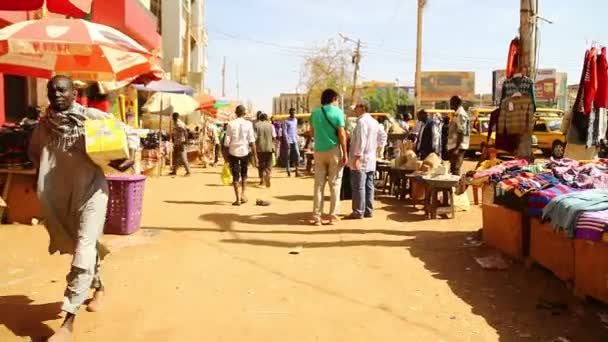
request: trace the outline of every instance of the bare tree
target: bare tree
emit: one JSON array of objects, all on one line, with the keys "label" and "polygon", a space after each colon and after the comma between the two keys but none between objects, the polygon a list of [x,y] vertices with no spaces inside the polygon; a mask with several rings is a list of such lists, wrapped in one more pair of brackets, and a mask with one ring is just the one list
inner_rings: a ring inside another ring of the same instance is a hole
[{"label": "bare tree", "polygon": [[350,89],[352,81],[353,69],[351,63],[352,51],[330,39],[326,44],[315,49],[315,52],[304,58],[302,70],[302,86],[306,89],[309,106],[312,108],[320,105],[320,96],[323,90],[327,88],[332,88],[342,95],[346,89]]}]

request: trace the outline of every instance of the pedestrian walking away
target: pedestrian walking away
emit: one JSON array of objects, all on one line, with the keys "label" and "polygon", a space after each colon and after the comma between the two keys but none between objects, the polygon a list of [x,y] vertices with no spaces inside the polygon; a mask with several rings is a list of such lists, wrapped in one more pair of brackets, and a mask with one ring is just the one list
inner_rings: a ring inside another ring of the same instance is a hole
[{"label": "pedestrian walking away", "polygon": [[238,206],[247,202],[248,200],[246,195],[248,172],[249,156],[252,155],[254,159],[254,164],[257,164],[257,155],[254,130],[252,123],[244,118],[246,114],[246,110],[244,106],[238,105],[235,111],[237,118],[230,122],[228,124],[225,136],[224,145],[228,150],[227,153],[233,180],[234,191],[236,199],[233,205]]},{"label": "pedestrian walking away", "polygon": [[299,178],[299,165],[300,161],[298,127],[298,122],[295,116],[295,109],[291,108],[289,111],[289,118],[285,119],[283,123],[283,137],[284,141],[287,145],[287,156],[286,161],[287,165],[286,167],[287,175],[291,177],[291,166],[295,166],[295,176]]},{"label": "pedestrian walking away", "polygon": [[348,164],[350,168],[351,178],[352,200],[352,213],[345,218],[349,219],[361,219],[364,217],[370,218],[373,214],[374,188],[374,180],[376,169],[377,156],[386,144],[387,140],[387,135],[382,125],[369,114],[369,103],[362,101],[355,106],[355,113],[358,117],[356,126],[352,133],[350,141]]},{"label": "pedestrian walking away", "polygon": [[259,121],[255,123],[256,146],[258,158],[258,167],[260,178],[260,185],[265,185],[266,187],[270,187],[271,174],[272,170],[272,164],[274,149],[274,142],[276,138],[276,134],[274,126],[269,122],[267,113],[262,113],[259,117]]},{"label": "pedestrian walking away", "polygon": [[187,156],[187,152],[188,130],[186,126],[183,121],[179,119],[179,113],[173,113],[172,117],[173,123],[172,137],[173,139],[173,152],[172,156],[173,162],[172,171],[169,175],[176,175],[179,167],[183,165],[186,170],[186,176],[189,176],[191,173],[190,167]]},{"label": "pedestrian walking away", "polygon": [[103,233],[108,199],[108,184],[100,167],[93,163],[85,151],[85,129],[84,122],[89,119],[110,119],[113,115],[92,109],[87,109],[74,101],[75,94],[73,81],[67,76],[56,76],[48,82],[47,88],[50,105],[33,134],[29,149],[30,158],[39,168],[37,191],[46,228],[50,238],[49,253],[73,254],[70,271],[67,276],[67,284],[61,309],[66,315],[63,324],[48,341],[55,342],[72,341],[73,328],[75,317],[79,308],[88,298],[90,289],[94,290],[93,297],[87,307],[87,311],[98,311],[101,307],[104,289],[100,274],[100,262],[109,252],[99,241]]},{"label": "pedestrian walking away", "polygon": [[322,219],[324,200],[324,186],[329,183],[330,197],[329,224],[336,224],[339,220],[339,197],[343,169],[347,162],[347,156],[345,122],[345,116],[343,112],[338,106],[338,93],[331,89],[326,89],[321,95],[321,106],[312,111],[311,118],[310,136],[314,136],[314,153],[315,167],[313,210],[311,224],[319,225],[323,223]]},{"label": "pedestrian walking away", "polygon": [[450,163],[450,173],[454,175],[460,176],[461,168],[464,161],[465,152],[469,149],[470,135],[470,120],[469,116],[462,106],[463,102],[459,96],[453,96],[450,100],[451,109],[456,111],[453,118],[450,122],[448,133],[448,142],[447,146]]}]

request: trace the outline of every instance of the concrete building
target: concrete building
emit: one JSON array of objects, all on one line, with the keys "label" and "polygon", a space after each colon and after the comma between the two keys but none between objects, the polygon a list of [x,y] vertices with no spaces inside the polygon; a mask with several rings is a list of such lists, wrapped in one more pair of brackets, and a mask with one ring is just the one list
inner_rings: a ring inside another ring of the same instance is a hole
[{"label": "concrete building", "polygon": [[143,0],[150,3],[150,9],[159,19],[159,27],[162,37],[163,70],[171,73],[171,79],[189,85],[194,88],[196,93],[205,90],[205,78],[208,66],[207,55],[208,38],[205,23],[205,0]]},{"label": "concrete building", "polygon": [[284,114],[288,113],[290,108],[295,108],[297,113],[309,113],[310,111],[307,94],[297,93],[283,93],[279,96],[273,98],[273,115],[278,114]]}]

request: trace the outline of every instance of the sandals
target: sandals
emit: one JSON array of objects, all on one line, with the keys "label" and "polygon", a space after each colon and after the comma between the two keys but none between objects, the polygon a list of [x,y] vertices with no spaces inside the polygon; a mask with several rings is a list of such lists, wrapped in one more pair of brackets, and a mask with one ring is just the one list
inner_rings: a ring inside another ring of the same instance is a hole
[{"label": "sandals", "polygon": [[309,220],[309,222],[310,224],[316,226],[322,226],[323,223],[321,218],[319,217],[314,217]]}]

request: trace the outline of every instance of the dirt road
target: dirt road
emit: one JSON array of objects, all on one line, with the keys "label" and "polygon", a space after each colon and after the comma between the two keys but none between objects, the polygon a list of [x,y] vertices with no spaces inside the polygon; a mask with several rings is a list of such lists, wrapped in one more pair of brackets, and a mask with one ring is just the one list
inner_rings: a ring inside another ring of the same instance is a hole
[{"label": "dirt road", "polygon": [[[379,198],[375,218],[363,221],[346,221],[334,226],[314,227],[307,225],[311,204],[312,178],[290,179],[279,173],[271,189],[251,188],[249,205],[231,207],[233,196],[230,188],[219,185],[219,169],[195,169],[194,177],[164,177],[147,180],[142,231],[127,237],[105,237],[113,252],[104,262],[103,277],[108,290],[104,311],[92,314],[81,310],[76,323],[76,341],[265,341],[329,341],[558,341],[608,341],[608,330],[602,326],[597,314],[603,307],[578,301],[564,285],[544,270],[515,263],[505,272],[484,271],[475,263],[474,256],[491,255],[492,251],[482,247],[465,246],[468,237],[476,237],[481,224],[480,210],[476,207],[452,220],[425,221],[421,213],[405,203],[389,198]],[[29,336],[48,335],[61,324],[59,309],[70,259],[66,256],[49,256],[46,252],[48,238],[43,227],[17,226],[0,226],[0,342],[29,341]],[[270,207],[254,207],[257,197],[271,201]],[[350,202],[343,202],[343,212],[348,214]],[[300,254],[289,254],[292,249],[298,249]]]}]

